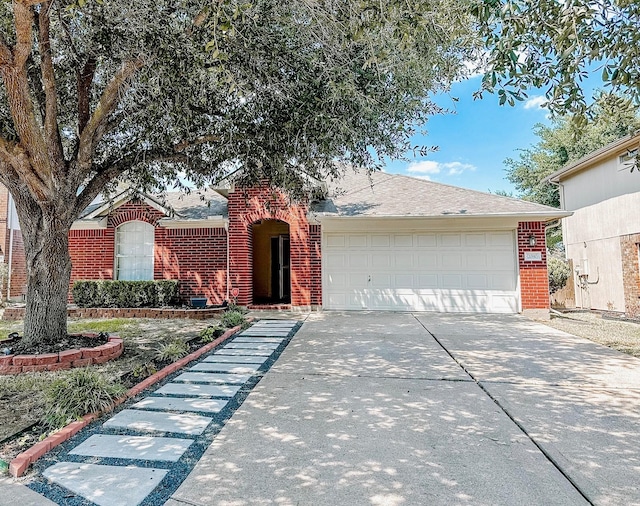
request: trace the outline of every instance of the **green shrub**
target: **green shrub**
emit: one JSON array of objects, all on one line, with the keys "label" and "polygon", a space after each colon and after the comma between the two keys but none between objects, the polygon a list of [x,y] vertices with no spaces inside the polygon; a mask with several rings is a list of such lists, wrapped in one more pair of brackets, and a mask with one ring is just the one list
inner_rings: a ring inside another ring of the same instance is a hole
[{"label": "green shrub", "polygon": [[552,294],[561,289],[565,286],[568,279],[571,274],[571,270],[567,261],[556,257],[550,257],[548,261],[549,290]]},{"label": "green shrub", "polygon": [[237,311],[227,311],[222,315],[221,320],[222,325],[227,328],[231,328],[236,326],[245,324],[245,320],[244,316],[241,312]]},{"label": "green shrub", "polygon": [[163,362],[167,361],[170,362],[174,362],[182,358],[188,354],[188,348],[186,343],[179,340],[175,340],[169,343],[161,345],[156,354],[156,360]]},{"label": "green shrub", "polygon": [[206,328],[201,330],[200,335],[202,342],[207,343],[214,341],[217,338],[222,335],[223,331],[223,327],[217,326],[209,326]]},{"label": "green shrub", "polygon": [[61,378],[57,379],[46,386],[43,421],[45,425],[53,429],[59,428],[87,414],[103,410],[107,408],[118,398],[124,394],[126,390],[122,385],[112,382],[105,376],[97,371],[87,368],[73,370]]},{"label": "green shrub", "polygon": [[90,281],[75,281],[72,290],[73,300],[80,307],[109,307],[124,308],[157,307],[177,303],[179,294],[179,281],[170,280],[150,281],[116,281],[106,280]]}]

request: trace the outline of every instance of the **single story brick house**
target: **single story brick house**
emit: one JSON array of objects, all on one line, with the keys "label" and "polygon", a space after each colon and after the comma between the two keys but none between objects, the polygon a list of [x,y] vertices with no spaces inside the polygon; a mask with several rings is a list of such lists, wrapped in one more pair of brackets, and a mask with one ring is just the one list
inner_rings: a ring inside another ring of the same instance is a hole
[{"label": "single story brick house", "polygon": [[528,202],[383,172],[369,174],[352,172],[339,181],[324,184],[324,199],[312,202],[292,202],[286,195],[265,186],[246,188],[235,187],[211,189],[190,194],[168,193],[163,199],[125,191],[108,202],[90,207],[70,231],[70,248],[73,265],[72,279],[180,279],[182,297],[205,296],[211,305],[235,298],[240,305],[286,304],[293,307],[350,310],[397,310],[504,313],[549,309],[545,237],[545,223],[571,213]]}]

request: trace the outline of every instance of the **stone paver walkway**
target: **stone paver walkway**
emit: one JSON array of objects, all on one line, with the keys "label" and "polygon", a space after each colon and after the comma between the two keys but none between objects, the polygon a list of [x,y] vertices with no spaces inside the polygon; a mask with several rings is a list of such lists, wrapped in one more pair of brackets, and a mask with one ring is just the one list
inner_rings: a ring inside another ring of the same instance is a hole
[{"label": "stone paver walkway", "polygon": [[34,481],[29,487],[59,504],[74,505],[125,506],[163,504],[187,475],[224,424],[265,372],[269,369],[299,327],[297,320],[261,320],[162,386],[112,416],[98,427],[85,431],[64,446],[62,452],[47,458],[59,460],[41,470],[44,479]]}]

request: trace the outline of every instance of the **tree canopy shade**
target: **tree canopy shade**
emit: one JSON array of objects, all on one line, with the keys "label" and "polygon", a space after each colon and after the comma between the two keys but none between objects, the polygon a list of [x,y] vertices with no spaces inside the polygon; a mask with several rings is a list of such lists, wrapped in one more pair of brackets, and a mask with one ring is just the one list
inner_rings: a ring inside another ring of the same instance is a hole
[{"label": "tree canopy shade", "polygon": [[590,97],[586,97],[581,86],[592,70],[597,68],[604,83],[615,92],[624,92],[636,102],[640,101],[640,3],[633,0],[474,0],[472,11],[477,18],[487,51],[483,90],[498,91],[501,103],[513,103],[524,98],[528,89],[543,89],[548,100],[547,107],[554,113],[579,113],[576,117],[584,119]]},{"label": "tree canopy shade", "polygon": [[27,341],[58,340],[66,333],[66,303],[71,264],[68,252],[68,231],[83,209],[111,183],[123,178],[146,189],[159,189],[186,178],[201,186],[239,168],[249,182],[266,177],[278,186],[297,190],[308,175],[320,178],[336,170],[336,159],[371,168],[379,157],[399,155],[406,150],[413,127],[440,110],[429,97],[465,73],[465,62],[473,59],[477,47],[467,4],[453,0],[418,0],[409,4],[400,0],[255,0],[249,3],[231,0],[208,1],[77,0],[76,4],[65,0],[7,0],[0,2],[0,180],[9,188],[17,207],[27,258],[27,308],[24,333]]}]

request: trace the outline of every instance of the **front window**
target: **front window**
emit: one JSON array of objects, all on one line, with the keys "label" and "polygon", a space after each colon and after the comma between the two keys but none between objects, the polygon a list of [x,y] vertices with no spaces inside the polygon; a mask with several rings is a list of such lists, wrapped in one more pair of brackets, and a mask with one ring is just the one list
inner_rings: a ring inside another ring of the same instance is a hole
[{"label": "front window", "polygon": [[116,231],[116,279],[121,280],[153,280],[154,231],[154,227],[147,223],[139,221],[130,221],[118,227]]}]

